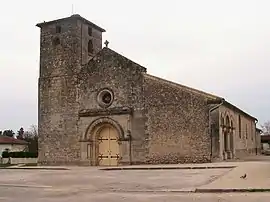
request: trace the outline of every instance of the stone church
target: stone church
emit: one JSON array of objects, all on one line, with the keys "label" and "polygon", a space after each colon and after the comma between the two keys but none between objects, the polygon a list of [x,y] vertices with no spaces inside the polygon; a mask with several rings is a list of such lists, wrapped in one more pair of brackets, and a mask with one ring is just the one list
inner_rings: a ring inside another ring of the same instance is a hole
[{"label": "stone church", "polygon": [[75,165],[108,166],[139,164],[194,163],[217,161],[239,158],[259,153],[260,144],[259,135],[255,135],[257,119],[220,97],[153,76],[147,73],[147,69],[111,49],[106,46],[102,48],[102,34],[105,30],[77,14],[69,17],[37,24],[41,31],[40,38],[40,61],[38,107],[39,153],[39,163],[52,165],[71,164]]}]

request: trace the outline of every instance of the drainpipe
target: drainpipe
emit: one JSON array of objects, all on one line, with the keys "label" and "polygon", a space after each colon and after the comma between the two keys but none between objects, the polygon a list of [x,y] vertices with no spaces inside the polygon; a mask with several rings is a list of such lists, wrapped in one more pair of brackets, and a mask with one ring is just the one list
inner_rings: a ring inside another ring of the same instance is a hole
[{"label": "drainpipe", "polygon": [[215,110],[220,107],[224,103],[225,99],[221,99],[221,103],[215,106],[210,109],[209,110],[209,126],[210,138],[211,140],[210,139],[210,144],[211,150],[210,157],[212,160],[213,150],[212,152],[213,148],[212,149],[213,142],[212,137],[211,122],[211,112]]}]

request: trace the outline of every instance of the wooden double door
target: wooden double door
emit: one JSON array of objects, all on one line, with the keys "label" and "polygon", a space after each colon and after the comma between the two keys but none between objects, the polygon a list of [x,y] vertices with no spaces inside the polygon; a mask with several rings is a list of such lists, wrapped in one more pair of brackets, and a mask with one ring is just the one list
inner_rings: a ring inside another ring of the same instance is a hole
[{"label": "wooden double door", "polygon": [[120,158],[119,149],[118,133],[117,132],[114,127],[108,126],[103,126],[98,136],[98,165],[103,166],[117,166]]}]

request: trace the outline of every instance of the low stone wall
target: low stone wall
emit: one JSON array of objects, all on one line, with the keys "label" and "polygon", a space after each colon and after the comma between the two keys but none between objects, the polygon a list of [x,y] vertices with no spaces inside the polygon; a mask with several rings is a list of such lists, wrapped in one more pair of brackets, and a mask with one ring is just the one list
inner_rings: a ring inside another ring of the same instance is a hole
[{"label": "low stone wall", "polygon": [[[9,163],[14,164],[33,164],[37,163],[37,158],[10,158],[11,162]],[[7,164],[9,162],[9,158],[2,158],[2,164]]]}]

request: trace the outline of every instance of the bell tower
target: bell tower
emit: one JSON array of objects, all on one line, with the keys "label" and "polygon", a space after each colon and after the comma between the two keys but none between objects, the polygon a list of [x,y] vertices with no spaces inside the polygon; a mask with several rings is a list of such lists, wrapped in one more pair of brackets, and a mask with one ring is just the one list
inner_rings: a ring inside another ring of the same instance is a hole
[{"label": "bell tower", "polygon": [[105,30],[77,14],[76,14],[69,17],[41,23],[36,25],[41,28],[40,41],[40,77],[48,76],[74,74],[79,70],[81,65],[85,64],[98,52],[102,49],[102,34]]},{"label": "bell tower", "polygon": [[[77,14],[69,17],[41,23],[35,25],[40,28],[40,69],[39,78],[38,101],[38,119],[39,141],[39,162],[47,163],[71,159],[78,159],[79,143],[77,140],[77,131],[78,111],[79,107],[77,97],[77,73],[80,72],[82,65],[86,64],[94,55],[102,49],[102,34],[105,30]],[[74,148],[69,146],[74,144]]]}]

